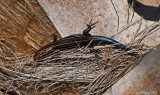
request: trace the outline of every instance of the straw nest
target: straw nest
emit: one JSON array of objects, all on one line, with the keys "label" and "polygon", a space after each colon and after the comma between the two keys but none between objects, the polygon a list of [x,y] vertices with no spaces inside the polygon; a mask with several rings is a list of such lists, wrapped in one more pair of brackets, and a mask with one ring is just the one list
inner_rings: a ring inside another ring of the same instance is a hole
[{"label": "straw nest", "polygon": [[[142,31],[138,31],[134,36],[132,42],[126,46],[138,52],[136,55],[131,55],[124,51],[112,48],[112,46],[96,47],[95,52],[91,52],[89,48],[85,47],[53,52],[51,56],[37,61],[33,61],[32,54],[21,53],[17,53],[13,50],[11,46],[17,46],[17,43],[14,43],[14,39],[20,39],[15,35],[13,40],[11,40],[13,36],[5,36],[1,34],[0,37],[0,75],[1,87],[6,88],[6,93],[11,90],[19,91],[24,94],[34,94],[32,93],[38,94],[51,92],[54,93],[65,91],[71,91],[77,94],[101,94],[135,66],[137,65],[135,61],[143,54],[153,47],[150,47],[141,43],[144,39],[152,33],[156,31],[160,28],[158,22],[151,26],[147,28]],[[30,20],[25,23],[29,23],[27,27],[24,28],[28,31],[32,31],[31,33],[37,29],[41,29],[41,31],[50,31],[45,29],[51,29],[48,22],[44,22],[42,26],[38,28],[39,23],[30,23],[34,20]],[[3,1],[0,5],[1,9],[5,8],[4,13],[8,12],[9,17],[3,19],[7,19],[13,15],[18,15],[16,14],[10,14],[11,8],[19,8],[15,6],[7,7]],[[25,16],[29,19],[33,19],[42,21],[46,21],[39,17],[32,10],[31,12],[25,11],[31,14],[34,13],[33,18],[29,15]],[[15,2],[20,8],[18,12],[20,12],[32,7],[27,6],[23,7],[20,3]],[[17,22],[17,20],[11,19],[15,24],[11,24],[15,26],[13,31],[17,31],[16,28],[16,24],[21,22]],[[25,5],[26,3],[29,0],[25,0],[26,2],[21,2]],[[36,41],[31,37],[29,36],[30,40]],[[34,47],[32,42],[30,46]],[[49,34],[47,36],[53,33],[47,32]],[[8,30],[9,34],[11,30]],[[1,14],[1,18],[3,17]],[[18,26],[22,24],[18,24]],[[10,1],[5,1],[8,2]],[[45,34],[40,34],[43,35]]]},{"label": "straw nest", "polygon": [[10,52],[8,48],[2,45],[2,49],[4,54],[8,54],[8,60],[4,59],[3,64],[0,65],[1,81],[3,82],[3,86],[8,88],[9,89],[18,90],[26,94],[28,93],[35,92],[36,94],[52,92],[56,93],[62,91],[68,90],[69,89],[73,91],[71,92],[77,93],[94,94],[98,94],[102,93],[113,84],[127,72],[132,68],[136,66],[135,61],[142,53],[142,52],[146,51],[149,47],[141,46],[133,46],[130,48],[136,48],[136,49],[139,53],[136,55],[131,55],[124,51],[116,50],[111,47],[99,47],[95,49],[95,52],[91,52],[90,49],[85,47],[81,48],[72,49],[68,50],[58,51],[53,52],[50,56],[41,60],[35,61],[37,62],[32,61],[32,56],[15,56],[14,53]]}]

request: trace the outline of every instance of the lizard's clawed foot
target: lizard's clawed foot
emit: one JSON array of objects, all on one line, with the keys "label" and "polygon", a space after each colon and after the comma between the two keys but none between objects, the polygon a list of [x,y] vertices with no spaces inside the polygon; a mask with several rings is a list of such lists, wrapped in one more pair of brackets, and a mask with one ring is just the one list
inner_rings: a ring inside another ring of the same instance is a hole
[{"label": "lizard's clawed foot", "polygon": [[92,22],[92,18],[91,21],[90,20],[89,24],[85,24],[87,25],[87,28],[83,31],[83,35],[86,36],[91,36],[91,34],[89,33],[91,30],[92,29],[96,26],[94,25],[98,23],[98,21],[97,21],[93,23]]}]

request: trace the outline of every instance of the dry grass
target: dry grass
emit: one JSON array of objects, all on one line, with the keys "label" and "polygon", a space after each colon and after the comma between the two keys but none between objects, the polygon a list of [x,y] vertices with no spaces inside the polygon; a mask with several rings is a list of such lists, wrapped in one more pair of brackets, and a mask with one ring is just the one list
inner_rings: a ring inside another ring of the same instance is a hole
[{"label": "dry grass", "polygon": [[87,94],[96,93],[101,93],[112,85],[119,79],[128,71],[136,65],[135,60],[140,57],[141,53],[139,52],[145,52],[150,48],[142,46],[132,46],[132,48],[134,48],[140,53],[136,55],[131,55],[124,51],[123,51],[112,49],[112,47],[107,47],[108,49],[109,48],[109,54],[106,61],[105,62],[106,58],[105,56],[106,52],[104,52],[106,47],[95,49],[97,50],[97,52],[91,53],[89,48],[83,48],[73,49],[61,51],[56,51],[50,56],[41,60],[36,61],[38,62],[33,62],[32,56],[26,56],[24,60],[19,57],[15,56],[11,57],[15,57],[16,63],[15,62],[12,66],[6,61],[4,61],[4,64],[0,66],[1,74],[1,81],[3,82],[3,86],[7,87],[9,91],[9,89],[19,90],[26,94],[30,93],[34,91],[36,94],[52,92],[56,93],[59,92],[68,90],[68,87],[72,92],[77,93],[89,93]]}]

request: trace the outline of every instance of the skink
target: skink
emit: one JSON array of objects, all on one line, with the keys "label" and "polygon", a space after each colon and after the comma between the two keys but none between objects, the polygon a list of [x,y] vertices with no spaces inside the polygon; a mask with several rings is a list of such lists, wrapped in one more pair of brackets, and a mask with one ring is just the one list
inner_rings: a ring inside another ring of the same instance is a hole
[{"label": "skink", "polygon": [[83,32],[83,34],[79,34],[71,35],[54,42],[52,42],[46,45],[36,52],[34,56],[34,60],[39,60],[37,59],[45,58],[45,57],[50,55],[52,53],[57,50],[63,50],[67,49],[76,48],[88,46],[90,48],[96,46],[109,45],[113,45],[118,48],[122,49],[126,51],[130,51],[131,49],[128,48],[124,45],[113,39],[106,37],[102,36],[92,35],[89,33],[95,26],[94,25],[98,22],[96,22],[92,24],[91,25],[91,21],[88,25],[87,23],[87,27]]}]

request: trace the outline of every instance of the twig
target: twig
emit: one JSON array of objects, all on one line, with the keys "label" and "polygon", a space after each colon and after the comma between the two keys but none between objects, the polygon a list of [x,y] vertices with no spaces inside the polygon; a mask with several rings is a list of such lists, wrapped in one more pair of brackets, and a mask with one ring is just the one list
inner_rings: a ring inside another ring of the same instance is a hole
[{"label": "twig", "polygon": [[117,19],[118,22],[117,23],[117,34],[119,30],[119,16],[117,11],[113,2],[113,0],[111,0],[111,2],[116,13],[118,21]]},{"label": "twig", "polygon": [[113,38],[121,33],[125,30],[129,28],[131,26],[142,20],[142,18],[134,22],[129,25],[127,25],[127,27],[123,29],[118,33],[110,37],[111,38]]}]

